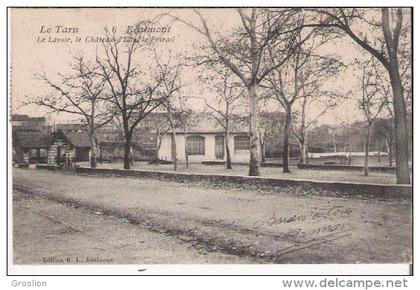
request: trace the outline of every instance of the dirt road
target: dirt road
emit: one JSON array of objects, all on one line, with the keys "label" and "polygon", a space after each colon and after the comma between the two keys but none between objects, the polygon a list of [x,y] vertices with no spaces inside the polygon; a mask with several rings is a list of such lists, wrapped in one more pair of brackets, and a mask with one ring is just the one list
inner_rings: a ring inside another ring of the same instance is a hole
[{"label": "dirt road", "polygon": [[14,220],[14,264],[42,264],[46,265],[63,264],[161,264],[195,263],[206,264],[231,263],[253,263],[254,260],[216,252],[209,252],[164,234],[154,232],[140,225],[134,225],[125,219],[107,215],[77,207],[55,202],[38,196],[31,196],[15,189],[13,202]]},{"label": "dirt road", "polygon": [[[42,264],[42,257],[96,257],[111,258],[117,263],[409,263],[411,259],[411,202],[402,200],[389,200],[385,201],[364,199],[295,195],[278,192],[258,192],[242,189],[204,187],[200,184],[184,184],[142,179],[89,176],[25,169],[14,169],[13,175],[14,191],[18,199],[14,203],[14,228],[15,262]],[[57,228],[51,227],[52,233],[64,231],[63,238],[58,234],[50,238],[47,226],[42,227],[43,221],[55,223]],[[43,208],[50,209],[51,212],[36,213]]]}]

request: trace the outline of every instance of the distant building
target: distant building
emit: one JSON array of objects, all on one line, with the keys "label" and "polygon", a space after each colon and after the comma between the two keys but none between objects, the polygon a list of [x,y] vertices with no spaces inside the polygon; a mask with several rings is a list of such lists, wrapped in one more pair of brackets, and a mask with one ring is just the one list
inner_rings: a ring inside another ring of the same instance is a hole
[{"label": "distant building", "polygon": [[[222,126],[213,118],[207,114],[198,114],[194,121],[184,129],[177,129],[175,133],[176,137],[175,139],[177,151],[177,160],[185,160],[185,154],[188,154],[189,161],[194,162],[226,160],[226,154],[225,135]],[[245,162],[249,161],[250,155],[250,144],[249,131],[247,123],[237,125],[231,130],[228,142],[231,155],[232,162]],[[172,160],[172,154],[171,145],[172,141],[171,132],[167,132],[162,137],[162,143],[158,153],[159,159],[170,161]]]},{"label": "distant building", "polygon": [[12,114],[11,118],[12,128],[14,131],[21,130],[43,130],[45,127],[45,118],[43,117],[29,117],[28,115],[18,114]]},{"label": "distant building", "polygon": [[45,125],[45,117],[31,117],[27,115],[19,114],[12,114],[11,118],[12,128],[12,143],[13,161],[19,163],[46,163],[49,145],[50,133],[51,128]]},{"label": "distant building", "polygon": [[88,129],[89,128],[85,125],[87,124],[75,123],[65,123],[63,124],[55,124],[54,127],[54,131],[56,131],[60,130],[65,133],[72,132],[78,132],[87,131]]},{"label": "distant building", "polygon": [[48,164],[63,164],[67,161],[71,160],[71,162],[88,161],[90,160],[91,148],[90,137],[86,131],[74,132],[64,132],[60,129],[52,134],[51,141],[51,145],[49,149],[48,156]]},{"label": "distant building", "polygon": [[[32,117],[16,114],[12,116],[13,132],[28,132],[24,134],[14,134],[14,159],[18,162],[39,162],[53,164],[62,164],[70,158],[72,162],[89,161],[91,154],[91,148],[89,130],[87,126],[81,123],[55,124],[52,128],[45,125],[45,119],[41,117]],[[192,122],[184,128],[179,126],[175,129],[177,153],[177,160],[184,160],[187,152],[190,161],[194,162],[226,160],[225,132],[222,126],[208,113],[192,113]],[[153,112],[140,122],[138,127],[133,133],[131,144],[131,152],[135,161],[160,159],[160,160],[172,161],[172,152],[171,148],[172,138],[165,112]],[[99,162],[121,160],[124,156],[125,139],[122,130],[114,125],[108,124],[96,130],[95,138],[97,147],[97,158]],[[232,162],[248,162],[250,157],[249,121],[247,117],[237,117],[240,121],[231,123],[229,142],[229,149]],[[277,157],[281,139],[281,115],[261,114],[261,124],[265,124],[266,130],[270,129],[272,131],[266,139],[266,156]]]},{"label": "distant building", "polygon": [[13,161],[19,163],[47,163],[47,159],[49,146],[50,142],[50,136],[49,132],[41,131],[14,131],[12,135],[13,151]]},{"label": "distant building", "polygon": [[[135,161],[146,161],[155,159],[157,144],[157,138],[154,130],[155,118],[160,113],[153,113],[155,112],[149,114],[146,118],[141,121],[133,133],[131,143],[131,149]],[[125,140],[123,130],[114,125],[108,124],[96,130],[96,137],[101,148],[98,154],[99,161],[105,161],[122,160],[124,157]]]}]

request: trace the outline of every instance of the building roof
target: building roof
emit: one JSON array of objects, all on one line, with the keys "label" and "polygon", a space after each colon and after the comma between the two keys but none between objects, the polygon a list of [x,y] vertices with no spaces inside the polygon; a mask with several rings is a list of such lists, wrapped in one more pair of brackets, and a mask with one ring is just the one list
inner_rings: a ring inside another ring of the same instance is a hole
[{"label": "building roof", "polygon": [[28,120],[29,116],[28,115],[18,114],[13,114],[11,117],[12,121],[23,121]]},{"label": "building roof", "polygon": [[87,125],[86,124],[74,123],[63,123],[61,124],[55,124],[55,130],[60,130],[64,132],[77,131],[82,131],[87,129]]},{"label": "building roof", "polygon": [[25,124],[26,125],[15,125],[12,127],[12,131],[14,132],[19,131],[38,131],[36,132],[42,131],[47,132],[51,132],[52,128],[52,126],[37,126]]},{"label": "building roof", "polygon": [[14,142],[16,142],[23,148],[48,148],[49,146],[50,136],[48,132],[38,131],[18,131],[14,133],[15,137]]},{"label": "building roof", "polygon": [[[221,125],[211,114],[207,113],[197,113],[192,116],[191,121],[187,125],[185,129],[188,134],[217,134],[225,132]],[[249,123],[246,118],[238,117],[236,122],[231,121],[230,133],[235,134],[235,133],[240,134],[249,132]],[[177,134],[184,134],[184,129],[179,127],[175,130]]]},{"label": "building roof", "polygon": [[11,118],[13,122],[14,121],[31,121],[44,122],[45,120],[45,118],[43,117],[31,117],[27,115],[21,114],[12,114]]},{"label": "building roof", "polygon": [[69,141],[76,147],[90,147],[90,138],[89,134],[85,131],[81,131],[83,132],[68,132],[64,133],[64,134],[68,141]]}]

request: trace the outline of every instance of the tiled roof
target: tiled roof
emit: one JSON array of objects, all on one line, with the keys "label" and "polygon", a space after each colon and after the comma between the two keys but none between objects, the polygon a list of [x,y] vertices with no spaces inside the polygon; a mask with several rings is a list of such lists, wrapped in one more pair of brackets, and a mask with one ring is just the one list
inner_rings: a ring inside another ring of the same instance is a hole
[{"label": "tiled roof", "polygon": [[50,136],[48,132],[36,131],[19,131],[15,132],[15,142],[19,142],[17,143],[23,148],[48,148],[49,146],[49,142]]},{"label": "tiled roof", "polygon": [[[192,122],[187,126],[186,130],[188,134],[195,133],[199,134],[214,133],[216,134],[224,131],[222,126],[218,123],[212,115],[208,113],[194,113],[192,118]],[[231,120],[230,124],[230,133],[234,134],[238,134],[249,133],[249,128],[250,124],[248,116],[240,116],[235,116],[235,121]],[[269,120],[273,120],[276,122],[282,123],[285,115],[281,112],[260,112],[260,122],[263,123]],[[176,131],[178,134],[183,133],[183,128],[177,128]]]},{"label": "tiled roof", "polygon": [[86,130],[87,128],[88,127],[84,124],[72,123],[64,124],[65,123],[61,124],[55,124],[55,128],[56,130],[60,130],[63,132],[77,131],[82,130]]},{"label": "tiled roof", "polygon": [[17,114],[13,114],[11,118],[13,122],[14,121],[25,121],[29,119],[29,116],[27,115]]},{"label": "tiled roof", "polygon": [[31,117],[27,115],[21,114],[13,114],[11,117],[12,121],[45,121],[45,118],[43,117]]},{"label": "tiled roof", "polygon": [[12,127],[12,131],[14,132],[19,131],[40,131],[51,132],[52,126],[42,126],[30,124],[26,124],[24,125],[15,125]]},{"label": "tiled roof", "polygon": [[[190,121],[186,128],[187,133],[191,134],[192,133],[198,133],[202,134],[209,133],[220,133],[224,131],[223,127],[217,121],[214,117],[207,113],[197,113],[192,116],[192,121]],[[236,122],[231,122],[231,130],[230,128],[231,133],[245,133],[249,132],[249,123],[246,118],[240,118],[240,121]],[[178,133],[184,133],[183,128],[177,128],[176,131]]]},{"label": "tiled roof", "polygon": [[81,131],[83,132],[70,132],[64,133],[67,139],[76,147],[90,147],[90,137],[86,131]]}]

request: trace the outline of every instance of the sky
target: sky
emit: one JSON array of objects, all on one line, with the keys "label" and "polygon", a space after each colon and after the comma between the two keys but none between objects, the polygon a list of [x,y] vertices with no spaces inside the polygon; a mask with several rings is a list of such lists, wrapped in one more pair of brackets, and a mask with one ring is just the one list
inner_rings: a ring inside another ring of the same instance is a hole
[{"label": "sky", "polygon": [[[104,8],[100,9],[96,8],[68,8],[64,9],[42,8],[37,9],[25,8],[11,10],[10,20],[10,35],[11,47],[9,60],[10,70],[10,93],[12,113],[21,113],[33,116],[43,116],[48,112],[44,109],[32,106],[20,107],[22,103],[47,93],[48,89],[42,82],[35,78],[35,74],[45,71],[50,78],[54,79],[58,72],[64,74],[69,71],[69,65],[73,55],[82,55],[91,59],[100,48],[100,43],[90,41],[96,37],[103,35],[104,28],[115,29],[116,34],[123,33],[140,19],[151,18],[162,13],[170,13],[193,22],[199,21],[191,9]],[[156,35],[173,38],[173,42],[159,44],[159,48],[164,54],[179,55],[177,54],[191,55],[195,47],[200,46],[205,40],[202,35],[180,22],[171,23],[166,20],[161,20],[154,26],[170,27],[169,32]],[[350,122],[363,118],[354,100],[348,98],[342,104],[323,116],[319,124],[339,124],[343,122]],[[227,31],[236,25],[239,21],[237,12],[233,9],[202,9],[202,13],[210,23],[212,30],[221,32]],[[197,81],[199,72],[193,68],[183,73],[188,85],[187,94],[194,97],[188,102],[192,108],[199,110],[205,107],[201,97],[211,100],[214,96],[213,92],[204,89]],[[325,53],[335,53],[341,56],[344,62],[348,62],[361,54],[360,49],[350,41],[345,39],[332,42],[325,48]],[[345,91],[354,88],[358,83],[350,70],[324,84]],[[57,123],[64,123],[73,120],[74,116],[61,114],[49,116],[51,121]],[[141,65],[150,64],[148,55],[141,54],[136,56],[136,61]],[[58,37],[60,40],[71,39],[66,42],[57,42]]]}]

